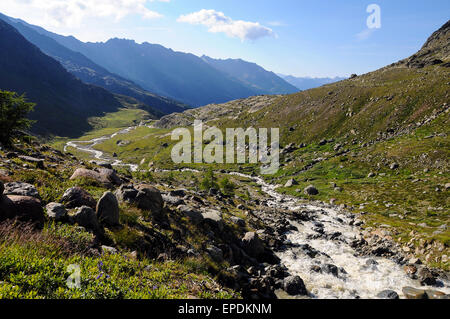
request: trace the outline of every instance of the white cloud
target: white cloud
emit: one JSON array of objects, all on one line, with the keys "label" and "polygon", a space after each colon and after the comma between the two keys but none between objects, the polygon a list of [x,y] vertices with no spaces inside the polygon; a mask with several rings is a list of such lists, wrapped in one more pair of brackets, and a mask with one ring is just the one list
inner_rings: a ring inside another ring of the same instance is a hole
[{"label": "white cloud", "polygon": [[168,2],[171,0],[5,0],[0,0],[0,11],[6,14],[15,15],[26,20],[31,17],[35,21],[37,16],[41,17],[41,25],[65,26],[70,27],[80,26],[86,18],[111,18],[118,21],[127,16],[132,14],[136,14],[146,19],[152,19],[162,17],[159,13],[151,10],[146,7],[146,3],[156,1]]},{"label": "white cloud", "polygon": [[217,33],[221,32],[224,33],[230,37],[240,38],[242,41],[247,40],[256,40],[256,39],[268,36],[275,36],[273,30],[256,22],[250,22],[239,20],[234,20],[224,15],[224,13],[213,10],[202,9],[200,11],[180,16],[176,21],[197,25],[204,25],[208,27],[208,32]]}]

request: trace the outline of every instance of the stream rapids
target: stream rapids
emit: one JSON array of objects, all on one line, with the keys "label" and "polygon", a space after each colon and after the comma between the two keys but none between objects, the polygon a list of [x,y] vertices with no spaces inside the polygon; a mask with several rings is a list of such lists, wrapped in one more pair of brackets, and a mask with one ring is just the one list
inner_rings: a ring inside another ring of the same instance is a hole
[{"label": "stream rapids", "polygon": [[[272,208],[293,211],[305,211],[314,216],[313,220],[300,223],[292,220],[289,222],[298,229],[287,234],[287,240],[291,248],[275,253],[291,275],[297,275],[302,278],[308,290],[313,298],[332,299],[376,298],[377,294],[385,290],[393,290],[403,297],[402,288],[407,286],[422,289],[419,282],[408,277],[402,267],[390,258],[382,257],[371,257],[359,256],[355,249],[350,245],[351,241],[362,238],[361,227],[351,225],[349,214],[335,207],[312,204],[301,204],[295,198],[281,194],[276,191],[277,186],[265,182],[262,178],[234,172],[228,174],[252,180],[257,183],[267,196],[267,205]],[[122,134],[127,134],[139,126],[133,126],[119,131],[113,134],[86,141],[68,141],[63,150],[67,152],[68,146],[92,154],[95,159],[109,163],[114,166],[128,167],[133,171],[137,171],[139,166],[135,164],[128,164],[109,156],[94,148],[96,145]],[[324,234],[340,233],[341,240],[331,240],[323,236],[316,236],[318,226]],[[338,271],[328,273],[320,271],[311,271],[315,267],[319,267],[323,265],[334,265]],[[446,294],[450,294],[450,283],[441,281],[441,285],[438,289]],[[306,244],[318,253],[313,259],[302,248]],[[185,169],[185,171],[196,171],[191,169]]]}]

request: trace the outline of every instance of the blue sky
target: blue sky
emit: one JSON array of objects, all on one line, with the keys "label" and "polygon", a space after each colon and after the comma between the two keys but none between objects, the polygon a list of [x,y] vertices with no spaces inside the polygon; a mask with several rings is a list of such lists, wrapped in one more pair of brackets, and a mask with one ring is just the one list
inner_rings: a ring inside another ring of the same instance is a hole
[{"label": "blue sky", "polygon": [[[391,0],[374,0],[370,1],[354,0],[318,0],[312,1],[294,0],[103,0],[1,0],[0,12],[44,27],[60,34],[73,35],[84,41],[104,41],[112,37],[128,38],[141,42],[157,43],[176,50],[200,55],[205,54],[215,58],[238,58],[257,63],[271,71],[298,76],[322,77],[347,76],[352,73],[362,74],[376,69],[411,55],[420,48],[430,34],[446,22],[450,15],[450,0],[421,1]],[[381,28],[368,30],[366,21],[370,14],[365,11],[369,4],[377,4],[381,10]]]}]

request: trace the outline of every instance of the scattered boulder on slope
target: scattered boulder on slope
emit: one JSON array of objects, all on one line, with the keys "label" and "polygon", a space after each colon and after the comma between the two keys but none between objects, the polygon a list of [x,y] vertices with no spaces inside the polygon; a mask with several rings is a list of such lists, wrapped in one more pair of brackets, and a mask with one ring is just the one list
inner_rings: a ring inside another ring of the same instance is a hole
[{"label": "scattered boulder on slope", "polygon": [[59,203],[58,203],[53,202],[46,205],[46,211],[48,218],[49,218],[56,221],[60,221],[64,219],[67,215],[67,211],[64,205]]},{"label": "scattered boulder on slope", "polygon": [[139,191],[136,197],[136,201],[138,208],[151,211],[155,217],[162,217],[163,209],[164,205],[164,201],[159,190],[153,186],[145,184],[141,184],[135,188]]},{"label": "scattered boulder on slope", "polygon": [[93,209],[97,208],[96,207],[96,202],[94,198],[86,191],[83,189],[79,187],[73,187],[67,190],[66,190],[64,194],[63,193],[62,201],[68,209],[77,208],[83,206],[87,206],[92,208]]},{"label": "scattered boulder on slope", "polygon": [[72,215],[71,216],[72,220],[79,225],[88,229],[95,230],[93,231],[99,230],[100,227],[97,218],[95,211],[91,208],[87,206],[83,206],[78,208],[76,212]]},{"label": "scattered boulder on slope", "polygon": [[289,188],[287,187],[291,187],[295,185],[298,185],[298,183],[295,179],[292,179],[288,180],[284,187]]},{"label": "scattered boulder on slope", "polygon": [[311,185],[307,186],[304,190],[304,193],[307,195],[318,195],[319,193],[319,192],[315,186]]},{"label": "scattered boulder on slope", "polygon": [[121,185],[119,189],[115,192],[115,194],[117,198],[120,202],[125,202],[129,204],[131,204],[135,202],[136,197],[139,191],[135,189],[133,185]]},{"label": "scattered boulder on slope", "polygon": [[241,243],[244,250],[249,256],[254,257],[256,258],[264,253],[265,249],[264,245],[255,232],[247,232],[242,239]]},{"label": "scattered boulder on slope", "polygon": [[179,205],[177,208],[178,211],[183,214],[187,216],[194,224],[198,224],[202,222],[204,218],[200,211],[199,211],[196,209],[186,205]]},{"label": "scattered boulder on slope", "polygon": [[42,208],[40,200],[36,198],[28,196],[8,195],[0,195],[0,221],[7,219],[12,219],[16,218],[21,221],[26,221],[37,222],[42,225],[44,221],[44,212]]},{"label": "scattered boulder on slope", "polygon": [[115,194],[119,201],[124,202],[135,205],[140,209],[153,212],[152,213],[155,217],[159,218],[163,217],[164,201],[160,191],[156,188],[150,185],[146,184],[142,184],[135,187],[132,185],[122,185],[115,193]]},{"label": "scattered boulder on slope", "polygon": [[18,156],[18,158],[22,160],[27,162],[36,164],[36,167],[39,169],[45,169],[44,160],[42,159],[32,157],[28,156]]},{"label": "scattered boulder on slope", "polygon": [[224,226],[223,220],[220,212],[216,210],[210,209],[208,209],[202,213],[203,218],[205,222],[213,226],[213,227],[217,227],[221,232],[223,230]]},{"label": "scattered boulder on slope", "polygon": [[38,191],[35,186],[32,185],[27,183],[19,182],[12,182],[4,184],[4,192],[2,192],[6,195],[11,195],[24,196],[33,197],[39,199],[40,199],[40,197]]},{"label": "scattered boulder on slope", "polygon": [[97,170],[90,170],[83,168],[78,168],[73,174],[70,178],[70,180],[78,179],[79,178],[83,178],[92,179],[102,184],[106,187],[111,188],[114,186],[119,186],[122,184],[122,180],[118,177],[114,170],[106,168],[101,168]]},{"label": "scattered boulder on slope", "polygon": [[105,192],[98,202],[96,207],[97,219],[102,223],[112,226],[119,224],[119,213],[120,215],[119,205],[118,201],[115,195],[111,192]]}]

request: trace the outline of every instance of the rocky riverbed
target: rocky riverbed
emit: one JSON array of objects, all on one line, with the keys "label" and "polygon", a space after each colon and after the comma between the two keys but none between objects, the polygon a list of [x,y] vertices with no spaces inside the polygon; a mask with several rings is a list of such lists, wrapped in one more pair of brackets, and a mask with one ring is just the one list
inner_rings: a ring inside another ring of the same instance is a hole
[{"label": "rocky riverbed", "polygon": [[[254,274],[254,269],[238,270],[254,277],[270,278],[274,282],[270,285],[279,298],[298,296],[316,298],[441,298],[450,293],[450,282],[445,273],[425,267],[420,260],[406,258],[400,247],[380,230],[363,230],[363,221],[356,215],[348,211],[343,207],[317,202],[307,204],[299,203],[297,199],[277,193],[277,186],[266,183],[262,178],[229,171],[228,174],[248,179],[258,184],[267,197],[260,205],[261,209],[252,212],[251,216],[264,224],[264,228],[256,232],[266,245],[272,249],[280,260],[279,268],[266,267]],[[119,134],[126,133],[136,128],[131,127],[114,134],[83,142],[68,142],[66,148],[70,146],[82,151],[92,153],[96,159],[107,162],[115,166],[128,166],[133,170],[137,170],[139,166],[124,163],[94,149],[94,146]],[[277,269],[282,269],[282,275],[277,274]]]}]

